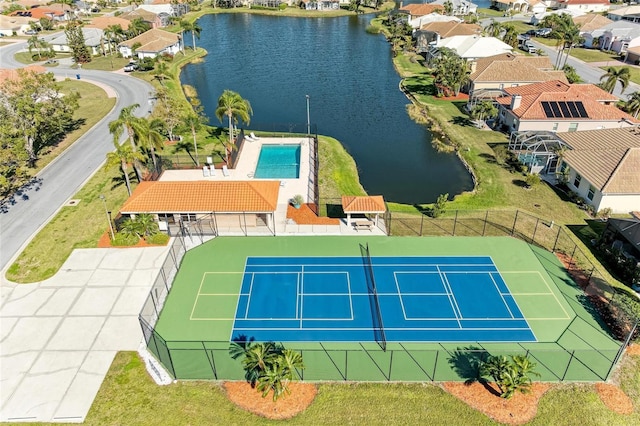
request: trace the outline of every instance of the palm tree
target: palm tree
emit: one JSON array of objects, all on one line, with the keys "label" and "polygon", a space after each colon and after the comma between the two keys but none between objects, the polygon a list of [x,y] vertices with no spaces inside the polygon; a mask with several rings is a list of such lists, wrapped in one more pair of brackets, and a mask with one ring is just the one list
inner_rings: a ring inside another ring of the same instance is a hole
[{"label": "palm tree", "polygon": [[109,49],[109,54],[116,49],[112,46],[124,40],[126,34],[120,24],[113,24],[115,25],[110,25],[105,29],[104,33],[104,37],[106,38]]},{"label": "palm tree", "polygon": [[144,159],[144,157],[141,153],[134,151],[131,145],[125,144],[121,145],[116,142],[115,145],[115,151],[107,153],[106,167],[110,169],[116,166],[121,169],[125,182],[129,196],[132,195],[131,185],[128,173],[128,166],[136,161],[140,161]]},{"label": "palm tree", "polygon": [[490,24],[484,28],[487,35],[491,37],[498,37],[502,31],[502,24],[499,22],[492,19]]},{"label": "palm tree", "polygon": [[199,160],[197,146],[196,134],[202,123],[201,117],[195,113],[189,113],[184,119],[185,124],[190,127],[192,134],[196,165],[199,166]]},{"label": "palm tree", "polygon": [[600,77],[600,81],[605,80],[605,81],[601,83],[601,88],[612,94],[618,82],[622,85],[622,92],[627,88],[631,76],[630,73],[630,69],[627,67],[618,68],[612,67],[608,67],[606,73]]},{"label": "palm tree", "polygon": [[503,30],[504,28],[503,42],[515,48],[518,44],[518,32],[513,24],[505,24],[501,26]]},{"label": "palm tree", "polygon": [[172,77],[169,67],[165,62],[159,60],[156,64],[151,74],[153,74],[156,79],[160,82],[163,87],[164,85],[164,79]]},{"label": "palm tree", "polygon": [[449,16],[453,15],[453,5],[451,1],[450,0],[446,0],[443,5],[445,15]]},{"label": "palm tree", "polygon": [[215,112],[217,118],[222,122],[225,115],[228,119],[229,127],[229,140],[232,145],[233,143],[233,125],[238,122],[238,118],[239,118],[248,125],[250,122],[250,117],[253,113],[251,106],[248,100],[243,99],[239,94],[230,90],[225,90],[220,97],[218,101],[218,105]]},{"label": "palm tree", "polygon": [[199,40],[202,29],[197,22],[191,22],[187,20],[183,19],[184,20],[180,20],[179,24],[183,32],[186,31],[191,33],[192,37],[193,49],[196,50],[196,41],[195,43],[196,36]]},{"label": "palm tree", "polygon": [[129,23],[128,33],[132,36],[136,36],[141,34],[147,31],[151,28],[149,24],[141,19],[142,18],[137,18],[133,20],[132,20],[130,24]]},{"label": "palm tree", "polygon": [[154,150],[163,148],[164,137],[161,132],[164,126],[162,120],[157,118],[152,120],[142,119],[141,122],[141,129],[142,133],[137,135],[137,144],[150,151],[155,170],[158,171],[156,154]]},{"label": "palm tree", "polygon": [[629,113],[633,114],[634,118],[637,118],[640,113],[640,91],[637,91],[628,95],[628,99],[625,105],[626,108]]},{"label": "palm tree", "polygon": [[[33,56],[32,50],[37,47],[39,43],[39,39],[37,35],[32,35],[27,41],[29,54],[32,58]],[[38,57],[41,58],[41,55],[39,49],[38,52]]]},{"label": "palm tree", "polygon": [[[143,119],[136,117],[132,112],[141,106],[138,104],[134,104],[123,108],[120,112],[118,119],[111,121],[108,125],[110,133],[114,136],[114,143],[118,144],[123,132],[126,130],[129,141],[133,151],[136,151],[136,139],[139,139],[144,134]],[[139,182],[142,179],[137,165],[138,161],[134,161],[134,169]]]}]

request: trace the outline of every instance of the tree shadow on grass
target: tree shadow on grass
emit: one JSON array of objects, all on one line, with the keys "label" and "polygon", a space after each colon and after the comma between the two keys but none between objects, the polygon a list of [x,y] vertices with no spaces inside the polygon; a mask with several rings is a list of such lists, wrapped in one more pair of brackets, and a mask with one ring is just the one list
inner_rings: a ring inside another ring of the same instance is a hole
[{"label": "tree shadow on grass", "polygon": [[486,380],[482,377],[481,370],[482,364],[490,358],[490,353],[481,347],[473,346],[457,348],[451,355],[448,361],[453,370],[459,377],[463,379],[466,385],[470,385],[475,382],[481,383],[490,393],[499,396],[498,392],[488,384]]},{"label": "tree shadow on grass", "polygon": [[449,122],[451,122],[456,125],[464,126],[465,127],[469,127],[474,126],[474,124],[472,120],[467,117],[457,116],[456,116]]},{"label": "tree shadow on grass", "polygon": [[513,179],[512,182],[515,185],[519,187],[524,188],[528,187],[528,185],[524,180],[520,179]]}]

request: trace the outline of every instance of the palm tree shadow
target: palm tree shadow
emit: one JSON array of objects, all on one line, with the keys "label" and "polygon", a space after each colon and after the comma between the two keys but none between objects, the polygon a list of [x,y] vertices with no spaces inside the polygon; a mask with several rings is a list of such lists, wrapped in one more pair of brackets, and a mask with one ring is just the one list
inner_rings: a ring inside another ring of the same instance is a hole
[{"label": "palm tree shadow", "polygon": [[487,381],[482,377],[481,370],[482,365],[490,356],[489,352],[480,347],[472,346],[457,348],[448,360],[449,364],[457,375],[463,379],[466,385],[470,385],[476,381],[481,384],[491,393],[499,397],[499,393],[489,385]]}]

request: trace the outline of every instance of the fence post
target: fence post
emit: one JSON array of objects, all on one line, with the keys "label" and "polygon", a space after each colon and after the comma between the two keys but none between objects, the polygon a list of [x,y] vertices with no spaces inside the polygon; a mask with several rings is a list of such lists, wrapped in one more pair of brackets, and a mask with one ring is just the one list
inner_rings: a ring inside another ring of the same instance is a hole
[{"label": "fence post", "polygon": [[420,236],[423,236],[423,229],[424,215],[421,216],[420,232]]},{"label": "fence post", "polygon": [[531,239],[531,243],[533,244],[535,240],[535,236],[537,231],[537,229],[540,219],[538,218],[535,225],[533,234]]},{"label": "fence post", "polygon": [[488,217],[489,210],[487,210],[485,214],[485,217],[483,227],[482,236],[485,236],[486,226],[487,225]]},{"label": "fence post", "polygon": [[575,266],[574,261],[574,256],[577,249],[577,245],[574,245],[574,247],[573,251],[571,255],[571,260],[569,265],[570,267]]},{"label": "fence post", "polygon": [[518,215],[519,210],[516,210],[516,212],[512,229],[511,234],[512,237],[514,234],[517,221]]},{"label": "fence post", "polygon": [[556,251],[557,245],[560,235],[560,231],[561,233],[562,227],[560,226],[558,226],[558,232],[555,240],[554,243],[552,251],[554,254]]},{"label": "fence post", "polygon": [[574,357],[575,350],[573,350],[572,349],[570,358],[567,364],[567,366],[561,379],[561,381],[564,381],[570,365]]},{"label": "fence post", "polygon": [[436,356],[435,358],[433,372],[432,377],[432,381],[436,381],[436,372],[438,360],[440,350],[436,350]]},{"label": "fence post", "polygon": [[455,236],[455,232],[457,223],[458,214],[458,210],[456,210],[455,213],[454,222],[453,227],[452,236]]}]

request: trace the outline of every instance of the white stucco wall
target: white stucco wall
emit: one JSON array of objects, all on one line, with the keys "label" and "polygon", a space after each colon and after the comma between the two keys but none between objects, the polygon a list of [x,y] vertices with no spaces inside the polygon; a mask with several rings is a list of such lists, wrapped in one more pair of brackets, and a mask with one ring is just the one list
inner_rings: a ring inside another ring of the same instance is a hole
[{"label": "white stucco wall", "polygon": [[628,213],[637,210],[640,206],[640,193],[634,194],[604,194],[599,190],[596,189],[592,200],[588,199],[589,188],[591,187],[591,184],[583,175],[578,188],[574,184],[576,176],[580,171],[575,169],[569,164],[570,170],[568,183],[568,187],[577,193],[587,203],[595,207],[596,212],[610,207],[614,213]]}]

